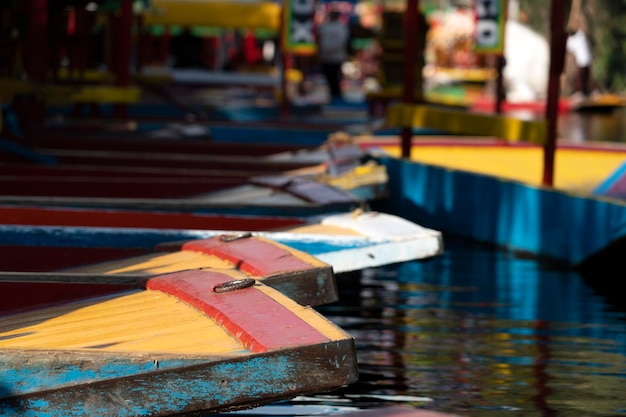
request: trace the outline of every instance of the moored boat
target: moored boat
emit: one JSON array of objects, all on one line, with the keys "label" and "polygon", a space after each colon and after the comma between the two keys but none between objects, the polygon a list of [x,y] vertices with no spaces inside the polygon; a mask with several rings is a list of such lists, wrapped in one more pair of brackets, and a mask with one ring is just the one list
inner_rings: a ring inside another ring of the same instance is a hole
[{"label": "moored boat", "polygon": [[[306,254],[330,265],[336,274],[393,263],[424,259],[439,255],[443,250],[442,233],[389,214],[377,212],[355,212],[320,216],[283,226],[281,231],[237,231],[167,228],[167,213],[159,213],[153,223],[143,222],[144,227],[104,227],[105,223],[97,223],[98,211],[89,211],[80,216],[81,210],[69,210],[77,213],[74,226],[68,226],[67,214],[56,221],[52,216],[46,216],[45,212],[58,213],[58,209],[35,209],[28,211],[30,217],[22,217],[0,226],[0,246],[5,254],[0,261],[0,268],[10,280],[15,275],[10,272],[59,272],[90,264],[126,259],[124,269],[118,264],[103,270],[101,264],[98,273],[132,275],[131,284],[138,278],[156,274],[182,268],[195,267],[207,266],[205,256],[199,253],[207,242],[199,239],[208,239],[215,244],[220,235],[234,235],[247,237],[227,244],[234,247],[256,239],[265,238]],[[324,280],[318,271],[298,280],[293,277],[282,281],[281,290],[294,299],[307,304],[317,304],[336,300],[334,281]],[[250,248],[235,257],[235,264],[269,261],[288,255],[285,250],[281,256],[270,257],[266,260],[255,256],[261,249]],[[0,213],[6,219],[11,219],[10,209]],[[159,221],[163,226],[157,228]]]},{"label": "moored boat", "polygon": [[[6,204],[77,207],[93,207],[172,210],[198,212],[302,215],[352,209],[365,202],[384,197],[386,193],[387,169],[371,160],[357,145],[334,140],[321,148],[293,150],[257,156],[246,156],[225,154],[195,153],[188,150],[176,152],[168,144],[163,152],[150,148],[151,141],[143,139],[135,141],[117,140],[87,140],[84,149],[79,141],[61,141],[60,145],[45,145],[53,147],[39,147],[29,163],[7,161],[0,179],[1,201]],[[54,161],[48,165],[38,162],[48,159]],[[144,141],[146,150],[138,149]]]},{"label": "moored boat", "polygon": [[[100,254],[100,248],[88,248],[84,246],[40,246],[8,245],[4,248],[11,254],[11,260],[4,262],[0,280],[6,287],[0,299],[5,307],[24,308],[24,299],[39,303],[62,294],[70,299],[86,295],[105,294],[124,288],[133,288],[152,276],[192,269],[219,270],[235,270],[282,292],[303,305],[316,305],[337,301],[337,291],[332,266],[321,261],[308,254],[265,238],[253,236],[249,233],[217,234],[210,238],[160,244],[148,253],[124,256],[100,262],[96,260],[111,256],[110,248],[105,248],[104,254]],[[26,297],[27,292],[34,282],[40,284],[38,292]],[[136,252],[137,248],[122,248],[118,253]],[[74,284],[84,284],[77,288]],[[43,253],[47,256],[36,256]],[[23,293],[24,297],[16,296]]]},{"label": "moored boat", "polygon": [[189,270],[147,279],[141,288],[70,302],[51,302],[49,306],[12,314],[4,312],[0,326],[0,415],[74,416],[87,412],[92,415],[163,416],[187,414],[191,415],[258,406],[263,403],[305,394],[336,389],[357,379],[356,357],[353,338],[309,308],[301,306],[278,292],[234,270],[221,271]]}]

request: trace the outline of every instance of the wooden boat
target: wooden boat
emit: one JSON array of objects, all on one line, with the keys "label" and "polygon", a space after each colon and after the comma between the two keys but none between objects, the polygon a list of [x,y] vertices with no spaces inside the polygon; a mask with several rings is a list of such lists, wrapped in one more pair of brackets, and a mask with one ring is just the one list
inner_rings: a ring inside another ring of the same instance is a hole
[{"label": "wooden boat", "polygon": [[[273,289],[234,270],[188,270],[147,279],[139,288],[68,302],[64,300],[49,300],[49,304],[10,314],[2,303],[0,331],[0,415],[74,416],[85,413],[92,415],[147,416],[196,415],[257,406],[267,402],[336,389],[357,380],[356,355],[353,338],[310,308],[301,306]],[[37,293],[40,283],[30,283],[30,294]]]},{"label": "wooden boat", "polygon": [[[55,246],[44,243],[40,245],[10,245],[4,246],[11,258],[3,262],[0,278],[5,284],[13,283],[13,289],[0,296],[3,306],[22,306],[22,297],[16,297],[32,279],[30,273],[39,272],[37,281],[46,291],[40,291],[31,298],[44,300],[52,294],[64,292],[70,297],[74,297],[74,291],[67,289],[77,282],[97,284],[89,289],[107,293],[126,286],[134,287],[140,282],[151,276],[191,269],[232,269],[249,275],[280,291],[303,305],[317,305],[337,301],[337,291],[332,266],[321,261],[308,254],[271,240],[246,233],[221,233],[210,238],[179,242],[168,241],[157,245],[149,252],[133,246],[125,248],[89,247],[85,245],[67,246],[62,242]],[[77,233],[72,229],[60,231],[64,233]],[[15,273],[8,271],[23,271]]]},{"label": "wooden boat", "polygon": [[[514,251],[561,261],[566,265],[577,267],[594,258],[609,262],[600,253],[605,252],[618,253],[610,249],[620,248],[626,233],[626,213],[623,202],[597,193],[610,191],[613,180],[618,179],[625,155],[625,149],[617,144],[597,143],[572,144],[560,143],[557,152],[559,162],[555,166],[554,187],[543,187],[541,174],[544,169],[543,146],[528,144],[513,144],[500,140],[453,136],[444,138],[428,138],[414,143],[411,160],[404,161],[390,155],[400,155],[401,148],[397,138],[383,141],[372,137],[368,146],[380,147],[386,154],[380,153],[380,161],[387,166],[390,177],[390,194],[395,196],[374,207],[432,227],[474,240],[496,244]],[[480,207],[473,204],[480,195]],[[594,219],[592,224],[579,219]],[[581,166],[586,166],[582,176]]]},{"label": "wooden boat", "polygon": [[[49,271],[76,266],[78,260],[84,264],[152,253],[158,245],[162,249],[164,243],[186,241],[209,238],[225,234],[250,232],[246,230],[206,230],[194,229],[200,220],[207,220],[207,216],[187,217],[172,213],[130,212],[121,211],[45,208],[3,207],[0,211],[0,246],[6,255],[0,259],[0,271],[33,271],[32,256],[37,255],[38,271]],[[441,233],[386,213],[354,211],[349,213],[331,214],[295,220],[279,218],[280,230],[252,231],[253,236],[264,237],[311,255],[331,265],[335,273],[348,272],[393,263],[427,258],[440,254],[443,249]],[[140,216],[143,220],[132,228],[131,222]],[[74,254],[83,252],[80,259]],[[180,245],[169,248],[179,250]],[[99,216],[102,212],[110,216]]]},{"label": "wooden boat", "polygon": [[386,196],[386,169],[370,160],[366,161],[367,156],[357,145],[335,141],[316,149],[292,150],[259,156],[238,156],[221,153],[214,155],[202,146],[190,148],[207,152],[197,154],[189,150],[179,152],[167,141],[156,141],[153,149],[148,139],[86,140],[82,146],[78,140],[62,138],[38,143],[33,160],[51,159],[54,163],[50,165],[35,163],[7,163],[0,179],[1,199],[3,203],[55,206],[130,208],[157,208],[168,210],[239,213],[243,212],[277,214],[316,213],[352,209],[367,201]]},{"label": "wooden boat", "polygon": [[622,96],[614,94],[594,94],[590,96],[577,99],[575,98],[570,98],[570,105],[571,111],[582,112],[609,112],[622,107],[626,106],[626,98]]}]

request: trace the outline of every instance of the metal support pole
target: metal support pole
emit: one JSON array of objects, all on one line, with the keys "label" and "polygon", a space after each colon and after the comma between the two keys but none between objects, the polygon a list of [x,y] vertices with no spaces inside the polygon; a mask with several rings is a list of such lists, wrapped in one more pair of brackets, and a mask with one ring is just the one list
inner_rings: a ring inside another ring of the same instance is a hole
[{"label": "metal support pole", "polygon": [[[415,68],[418,61],[417,57],[418,37],[418,22],[419,0],[407,0],[404,25],[405,39],[405,59],[403,83],[403,102],[407,104],[411,104],[415,102],[415,88],[416,70],[421,71],[423,68]],[[411,158],[412,132],[412,126],[404,126],[401,131],[402,147],[402,157],[407,158]]]},{"label": "metal support pole", "polygon": [[546,117],[548,129],[546,141],[544,145],[543,176],[542,183],[546,186],[553,186],[554,174],[554,163],[556,150],[558,113],[558,105],[560,93],[560,78],[564,67],[565,55],[565,49],[567,38],[564,26],[564,0],[552,0],[551,15],[550,65],[549,70],[548,90],[546,110]]}]

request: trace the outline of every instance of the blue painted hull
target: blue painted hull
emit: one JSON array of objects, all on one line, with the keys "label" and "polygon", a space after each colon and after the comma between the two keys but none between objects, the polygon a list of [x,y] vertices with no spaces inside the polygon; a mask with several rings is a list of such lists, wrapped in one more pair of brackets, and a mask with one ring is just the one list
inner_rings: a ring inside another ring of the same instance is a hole
[{"label": "blue painted hull", "polygon": [[390,198],[376,205],[376,209],[393,213],[441,231],[522,252],[554,259],[576,266],[626,235],[626,205],[615,201],[574,195],[550,189],[540,188],[490,177],[382,156],[378,161],[386,166],[389,174],[389,190]]},{"label": "blue painted hull", "polygon": [[[47,358],[43,358],[42,352],[3,354],[0,358],[0,416],[43,417],[106,416],[126,417],[137,416],[166,416],[203,411],[207,413],[261,405],[265,402],[288,398],[310,391],[310,383],[300,377],[303,369],[311,370],[310,355],[322,355],[333,360],[332,365],[326,361],[316,361],[316,374],[325,376],[317,384],[319,390],[333,389],[333,379],[353,381],[357,370],[345,365],[335,369],[334,351],[339,355],[348,350],[352,340],[323,345],[246,356],[241,359],[212,360],[187,358],[147,357],[127,355],[83,354],[62,352],[57,356],[52,352],[46,352]],[[55,389],[41,392],[42,386]],[[23,364],[15,369],[16,363]],[[340,377],[343,372],[348,378]],[[56,359],[56,366],[50,363]]]}]

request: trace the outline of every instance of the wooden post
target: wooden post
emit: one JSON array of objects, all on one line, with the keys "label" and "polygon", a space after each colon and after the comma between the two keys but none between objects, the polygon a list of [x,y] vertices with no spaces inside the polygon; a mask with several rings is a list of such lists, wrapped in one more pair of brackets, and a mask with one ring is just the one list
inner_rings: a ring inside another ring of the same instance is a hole
[{"label": "wooden post", "polygon": [[546,141],[544,145],[543,172],[542,184],[546,186],[553,186],[554,176],[554,164],[556,148],[557,132],[558,105],[560,93],[560,79],[564,66],[567,35],[564,28],[564,0],[552,0],[551,11],[551,29],[549,74],[546,110],[547,128],[548,128]]},{"label": "wooden post", "polygon": [[503,73],[505,65],[505,58],[504,53],[496,55],[496,68],[497,72],[496,81],[496,92],[495,90],[496,98],[495,113],[500,114],[502,113],[503,102],[505,98],[506,94],[504,84],[504,75]]},{"label": "wooden post", "polygon": [[[403,102],[407,104],[412,104],[415,100],[415,85],[417,56],[418,36],[418,22],[419,0],[407,0],[404,25],[405,41],[405,58],[403,80]],[[402,157],[407,158],[411,158],[412,132],[412,126],[403,126],[401,131],[402,147]],[[423,69],[419,68],[417,70],[421,71]]]}]

